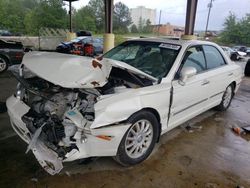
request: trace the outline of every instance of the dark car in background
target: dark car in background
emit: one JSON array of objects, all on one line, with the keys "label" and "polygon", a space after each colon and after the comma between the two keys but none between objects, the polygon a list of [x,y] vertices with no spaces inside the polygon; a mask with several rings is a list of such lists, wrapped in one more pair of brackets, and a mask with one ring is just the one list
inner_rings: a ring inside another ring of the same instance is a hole
[{"label": "dark car in background", "polygon": [[0,36],[13,36],[13,35],[10,31],[6,30],[0,30]]},{"label": "dark car in background", "polygon": [[247,50],[247,48],[248,47],[244,46],[238,45],[240,46],[234,46],[233,49],[237,51],[244,52],[248,51]]},{"label": "dark car in background", "polygon": [[[82,36],[71,40],[72,41],[67,42],[63,42],[57,46],[56,51],[62,53],[72,54],[83,55],[83,56],[88,55],[95,55],[102,54],[103,52],[103,42],[102,40],[98,38],[94,38],[90,36]],[[87,50],[90,48],[94,49],[93,50],[92,52],[86,52],[86,48]]]},{"label": "dark car in background", "polygon": [[10,66],[16,64],[20,64],[24,55],[24,48],[22,43],[20,42],[9,41],[5,41],[0,39],[0,73],[4,72]]},{"label": "dark car in background", "polygon": [[250,47],[247,47],[247,52],[246,50],[247,56],[250,56]]},{"label": "dark car in background", "polygon": [[236,61],[241,59],[245,57],[246,57],[246,52],[238,51],[233,48],[232,48],[225,46],[221,46],[222,48],[230,58],[231,60]]}]

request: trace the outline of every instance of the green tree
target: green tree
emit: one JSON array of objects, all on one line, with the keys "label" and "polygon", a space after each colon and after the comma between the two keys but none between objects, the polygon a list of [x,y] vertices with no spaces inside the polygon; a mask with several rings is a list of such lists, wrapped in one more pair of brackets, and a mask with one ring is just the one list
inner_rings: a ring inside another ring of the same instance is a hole
[{"label": "green tree", "polygon": [[0,20],[1,20],[0,24],[0,28],[7,29],[14,33],[19,32],[24,32],[24,25],[23,21],[25,14],[24,8],[22,6],[22,1],[18,0],[11,0],[13,1],[5,0],[0,0]]},{"label": "green tree", "polygon": [[221,36],[220,41],[227,44],[241,44],[250,45],[250,14],[245,14],[247,15],[240,20],[237,20],[237,19],[236,15],[230,12],[229,16],[225,19],[223,32],[221,33],[220,38]]},{"label": "green tree", "polygon": [[104,31],[104,27],[105,21],[104,21],[105,16],[104,5],[104,0],[90,0],[87,6],[88,6],[89,9],[94,15],[96,27],[97,32],[99,33],[103,33]]},{"label": "green tree", "polygon": [[239,26],[237,22],[237,18],[236,18],[235,14],[234,14],[230,12],[230,14],[225,20],[224,25],[223,23],[224,27],[224,30],[222,34],[222,40],[223,40],[228,43],[236,43],[234,42],[238,43],[239,42],[239,38],[240,32],[238,25]]},{"label": "green tree", "polygon": [[131,33],[138,33],[138,30],[136,25],[134,23],[131,27]]},{"label": "green tree", "polygon": [[77,11],[76,12],[74,16],[73,23],[75,30],[88,30],[94,32],[96,32],[96,27],[95,18],[93,13],[89,7],[88,6],[84,6],[86,7],[83,7]]},{"label": "green tree", "polygon": [[61,0],[40,0],[39,4],[33,9],[27,13],[24,20],[26,31],[26,32],[30,34],[37,35],[39,34],[39,29],[43,27],[56,28],[66,28],[67,26],[67,20],[66,22],[67,17],[67,13],[66,11],[63,7],[63,1]]},{"label": "green tree", "polygon": [[146,24],[143,28],[143,32],[146,33],[151,33],[152,31],[151,22],[148,18],[146,21]]},{"label": "green tree", "polygon": [[114,23],[113,25],[114,31],[120,33],[124,33],[128,32],[128,26],[132,23],[131,21],[132,19],[130,15],[129,8],[124,4],[120,2],[119,2],[114,5],[113,22]]},{"label": "green tree", "polygon": [[239,23],[241,40],[241,43],[246,45],[250,45],[250,14],[246,14],[246,16],[241,19]]},{"label": "green tree", "polygon": [[145,19],[142,19],[142,17],[139,18],[138,26],[138,30],[140,33],[143,32],[143,29],[145,25]]}]

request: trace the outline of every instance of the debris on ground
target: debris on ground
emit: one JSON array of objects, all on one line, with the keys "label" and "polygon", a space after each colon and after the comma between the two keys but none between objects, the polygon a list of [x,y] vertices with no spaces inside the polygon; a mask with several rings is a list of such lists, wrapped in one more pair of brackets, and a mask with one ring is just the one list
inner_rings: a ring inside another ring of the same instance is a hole
[{"label": "debris on ground", "polygon": [[31,178],[30,180],[34,182],[38,182],[38,179],[36,178]]},{"label": "debris on ground", "polygon": [[205,186],[205,188],[217,188],[219,186],[215,183],[206,183]]},{"label": "debris on ground", "polygon": [[233,132],[239,136],[247,141],[250,141],[250,126],[238,127],[240,126],[233,126],[232,128]]},{"label": "debris on ground", "polygon": [[195,131],[193,130],[197,130],[200,131],[202,128],[202,126],[194,125],[187,124],[181,127],[185,130],[185,131],[191,133]]},{"label": "debris on ground", "polygon": [[234,125],[232,128],[232,129],[234,132],[235,133],[238,135],[242,135],[247,133],[241,128],[242,127],[236,126]]},{"label": "debris on ground", "polygon": [[237,185],[236,188],[245,188],[243,186]]},{"label": "debris on ground", "polygon": [[246,133],[250,133],[250,125],[248,126],[242,127],[242,128]]},{"label": "debris on ground", "polygon": [[66,171],[65,173],[69,178],[71,175],[69,171]]}]

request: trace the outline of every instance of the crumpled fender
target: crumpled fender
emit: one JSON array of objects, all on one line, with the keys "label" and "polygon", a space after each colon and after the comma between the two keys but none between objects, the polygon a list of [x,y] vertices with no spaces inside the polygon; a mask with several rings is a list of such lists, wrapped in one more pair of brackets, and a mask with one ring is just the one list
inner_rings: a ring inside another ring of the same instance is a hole
[{"label": "crumpled fender", "polygon": [[129,118],[133,114],[138,111],[144,108],[152,108],[156,110],[159,114],[162,122],[167,118],[168,114],[169,101],[170,93],[170,84],[157,85],[136,89],[129,89],[122,93],[114,94],[105,98],[99,100],[95,105],[95,119],[90,128],[96,128],[120,122],[125,120]]}]

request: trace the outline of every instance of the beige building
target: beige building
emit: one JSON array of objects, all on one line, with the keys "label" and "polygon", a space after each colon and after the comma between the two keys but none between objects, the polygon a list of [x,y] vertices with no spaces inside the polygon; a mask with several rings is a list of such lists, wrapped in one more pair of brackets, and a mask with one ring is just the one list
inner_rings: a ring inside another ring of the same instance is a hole
[{"label": "beige building", "polygon": [[168,23],[168,24],[153,25],[153,32],[156,33],[160,33],[158,34],[168,36],[181,37],[184,33],[184,28],[185,27],[172,25]]},{"label": "beige building", "polygon": [[156,23],[156,9],[145,8],[144,6],[139,6],[135,8],[131,8],[130,11],[131,16],[132,20],[133,23],[131,24],[135,24],[138,28],[139,21],[141,16],[143,22],[145,23],[143,24],[146,24],[146,20],[149,19],[151,23],[151,25],[155,25]]}]

